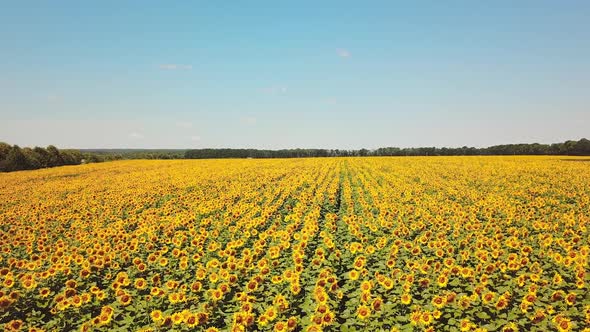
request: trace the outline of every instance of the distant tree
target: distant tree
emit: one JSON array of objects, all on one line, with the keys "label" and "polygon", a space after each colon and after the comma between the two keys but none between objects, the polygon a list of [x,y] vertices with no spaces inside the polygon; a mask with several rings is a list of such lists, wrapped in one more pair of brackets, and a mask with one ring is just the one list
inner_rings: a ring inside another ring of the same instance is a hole
[{"label": "distant tree", "polygon": [[82,159],[82,155],[79,151],[75,150],[62,150],[61,149],[60,154],[64,163],[64,165],[76,165],[80,164]]},{"label": "distant tree", "polygon": [[578,141],[569,140],[567,141],[566,141],[562,144],[562,148],[560,152],[560,154],[567,155],[573,155],[575,151],[575,149],[574,149],[577,142]]},{"label": "distant tree", "polygon": [[104,157],[100,156],[100,155],[92,153],[83,153],[83,158],[86,162],[91,163],[102,162],[104,161]]},{"label": "distant tree", "polygon": [[22,152],[26,159],[27,169],[38,169],[42,167],[39,158],[38,154],[32,149],[27,147],[23,148],[22,147]]},{"label": "distant tree", "polygon": [[28,166],[27,160],[20,147],[15,144],[8,153],[6,157],[2,163],[2,169],[8,172],[13,171],[24,170],[29,169],[29,164]]},{"label": "distant tree", "polygon": [[0,162],[5,159],[11,149],[11,147],[9,144],[2,142],[0,142]]},{"label": "distant tree", "polygon": [[556,144],[552,144],[550,148],[552,154],[557,155],[567,154],[565,152],[565,148],[564,143],[554,143]]},{"label": "distant tree", "polygon": [[34,147],[33,150],[36,154],[41,168],[49,167],[50,160],[50,156],[48,152],[44,148],[40,147]]},{"label": "distant tree", "polygon": [[63,161],[63,165],[74,165],[76,164],[75,157],[68,152],[66,151],[60,151],[60,156],[61,156]]},{"label": "distant tree", "polygon": [[572,154],[577,155],[590,155],[590,140],[586,139],[587,138],[582,138],[572,146]]},{"label": "distant tree", "polygon": [[60,166],[64,164],[64,161],[59,151],[55,146],[51,145],[49,145],[46,149],[48,153],[49,157],[48,167]]}]

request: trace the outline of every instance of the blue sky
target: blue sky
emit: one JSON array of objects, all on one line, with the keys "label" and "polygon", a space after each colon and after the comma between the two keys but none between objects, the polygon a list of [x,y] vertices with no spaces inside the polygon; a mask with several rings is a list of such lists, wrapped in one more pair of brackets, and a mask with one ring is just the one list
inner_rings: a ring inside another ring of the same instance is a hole
[{"label": "blue sky", "polygon": [[373,148],[385,146],[481,146],[519,142],[549,143],[590,136],[590,1],[291,1],[174,2],[130,1],[0,1],[0,141],[26,146],[54,144],[59,147],[90,148],[198,148],[202,147],[307,148]]}]

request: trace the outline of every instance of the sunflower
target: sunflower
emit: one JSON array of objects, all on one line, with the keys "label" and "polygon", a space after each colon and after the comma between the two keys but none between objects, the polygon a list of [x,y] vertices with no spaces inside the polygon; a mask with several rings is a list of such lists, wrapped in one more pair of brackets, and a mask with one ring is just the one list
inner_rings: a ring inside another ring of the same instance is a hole
[{"label": "sunflower", "polygon": [[284,295],[278,294],[273,301],[273,303],[279,310],[284,311],[288,309],[289,307],[289,303],[285,297],[283,296]]},{"label": "sunflower", "polygon": [[421,323],[422,315],[420,311],[413,311],[410,315],[410,323],[415,326],[419,325]]},{"label": "sunflower", "polygon": [[393,269],[395,267],[396,263],[397,262],[393,259],[388,259],[386,262],[386,266],[391,269]]},{"label": "sunflower", "polygon": [[311,322],[316,325],[321,326],[323,323],[323,317],[321,313],[316,313],[311,316]]},{"label": "sunflower", "polygon": [[132,300],[132,297],[128,294],[124,294],[118,297],[119,304],[120,303],[122,304],[120,305],[126,306],[130,304]]},{"label": "sunflower", "polygon": [[253,307],[252,303],[246,302],[244,303],[242,303],[240,309],[241,310],[245,312],[251,312]]},{"label": "sunflower", "polygon": [[41,298],[45,298],[49,296],[50,294],[50,289],[46,287],[39,289],[39,296],[40,294]]},{"label": "sunflower", "polygon": [[544,320],[546,317],[546,315],[543,309],[538,309],[533,317],[531,317],[531,320],[533,324],[537,324]]},{"label": "sunflower", "polygon": [[372,285],[370,281],[363,281],[361,284],[360,288],[362,292],[370,292],[372,288]]},{"label": "sunflower", "polygon": [[184,319],[185,324],[190,328],[192,328],[198,325],[198,321],[196,315],[190,313],[186,315]]},{"label": "sunflower", "polygon": [[[82,332],[89,332],[91,329],[91,322],[87,322],[80,325],[79,331]],[[45,331],[43,330],[39,330],[39,332]],[[29,332],[32,332],[30,329]]]},{"label": "sunflower", "polygon": [[12,331],[19,331],[23,325],[23,322],[24,321],[16,319],[18,320],[13,320],[5,324],[5,330]]},{"label": "sunflower", "polygon": [[309,325],[306,329],[305,331],[308,332],[321,332],[322,330],[321,326],[319,325]]},{"label": "sunflower", "polygon": [[434,318],[434,319],[438,319],[442,316],[442,312],[439,310],[434,310],[432,313],[432,314]]},{"label": "sunflower", "polygon": [[80,307],[83,303],[83,301],[81,297],[77,295],[75,295],[71,300],[72,304],[76,307]]},{"label": "sunflower", "polygon": [[462,295],[459,300],[459,306],[462,310],[466,310],[471,305],[471,301],[470,297],[466,295]]},{"label": "sunflower", "polygon": [[407,305],[411,303],[412,299],[411,295],[407,293],[403,293],[401,297],[401,303],[405,305]]},{"label": "sunflower", "polygon": [[523,298],[523,303],[530,305],[534,303],[537,298],[537,296],[533,293],[527,293]]},{"label": "sunflower", "polygon": [[553,275],[552,281],[554,285],[559,286],[564,281],[562,276],[557,272],[555,272],[554,277]]},{"label": "sunflower", "polygon": [[288,318],[287,322],[287,326],[289,330],[292,330],[296,328],[297,326],[297,318],[293,316],[289,318]]},{"label": "sunflower", "polygon": [[190,288],[192,292],[198,292],[200,291],[202,287],[202,283],[198,281],[196,281],[192,283]]},{"label": "sunflower", "polygon": [[421,315],[421,323],[426,326],[427,326],[433,323],[434,319],[433,315],[431,313],[427,312],[423,312]]},{"label": "sunflower", "polygon": [[226,283],[221,283],[218,287],[218,288],[223,294],[227,294],[229,291],[230,290],[230,286]]},{"label": "sunflower", "polygon": [[383,301],[380,297],[378,297],[374,299],[371,306],[374,311],[380,311],[382,309]]},{"label": "sunflower", "polygon": [[362,320],[364,320],[370,317],[371,313],[370,309],[368,306],[362,305],[357,308],[357,317]]},{"label": "sunflower", "polygon": [[364,256],[358,256],[355,260],[353,264],[354,268],[357,270],[361,270],[363,269],[365,265],[366,259]]},{"label": "sunflower", "polygon": [[460,322],[460,331],[464,332],[469,331],[475,326],[470,320],[466,318],[467,319],[462,319]]},{"label": "sunflower", "polygon": [[272,322],[277,316],[277,312],[275,308],[274,307],[270,307],[266,310],[265,314],[267,317],[269,322]]},{"label": "sunflower", "polygon": [[288,326],[286,322],[280,321],[274,325],[274,331],[277,332],[284,332],[288,331]]},{"label": "sunflower", "polygon": [[76,280],[70,279],[65,282],[66,287],[71,288],[76,288],[77,284]]},{"label": "sunflower", "polygon": [[492,302],[495,296],[496,295],[492,292],[487,292],[483,294],[481,298],[483,304],[488,304]]},{"label": "sunflower", "polygon": [[168,295],[168,300],[170,303],[171,304],[176,304],[180,302],[180,294],[178,293],[171,293],[169,294]]},{"label": "sunflower", "polygon": [[56,308],[61,311],[68,309],[71,305],[71,303],[66,299],[56,303]]},{"label": "sunflower", "polygon": [[91,271],[87,269],[81,269],[79,273],[80,278],[84,279],[88,278],[91,274]]},{"label": "sunflower", "polygon": [[13,287],[14,283],[14,279],[13,279],[9,277],[4,279],[3,284],[6,288],[10,288]]},{"label": "sunflower", "polygon": [[36,288],[37,284],[34,280],[30,279],[25,279],[22,283],[23,287],[27,290],[32,290]]},{"label": "sunflower", "polygon": [[561,332],[567,332],[571,331],[573,327],[571,321],[567,318],[562,318],[557,325],[558,331]]},{"label": "sunflower", "polygon": [[158,264],[162,267],[164,267],[168,265],[168,259],[164,257],[162,257],[158,260]]},{"label": "sunflower", "polygon": [[172,280],[168,280],[167,282],[166,280],[165,286],[168,290],[172,290],[177,288],[179,284],[177,281]]},{"label": "sunflower", "polygon": [[328,306],[325,304],[319,304],[316,308],[316,312],[323,313],[321,314],[328,312],[329,310]]},{"label": "sunflower", "polygon": [[565,295],[565,292],[561,290],[557,290],[559,291],[554,291],[551,295],[551,300],[552,302],[556,302],[561,300],[564,299]]},{"label": "sunflower", "polygon": [[323,325],[330,325],[334,322],[335,316],[336,315],[332,312],[328,312],[323,315]]},{"label": "sunflower", "polygon": [[250,280],[252,281],[249,281],[246,287],[248,291],[252,292],[256,291],[258,287],[258,283],[254,280]]},{"label": "sunflower", "polygon": [[385,278],[382,284],[385,289],[387,290],[391,290],[393,288],[394,284],[392,279],[390,278]]},{"label": "sunflower", "polygon": [[135,278],[134,286],[136,289],[141,290],[145,289],[147,287],[147,283],[145,279],[143,278],[137,278],[136,280]]},{"label": "sunflower", "polygon": [[437,285],[442,288],[446,287],[448,283],[448,277],[445,275],[440,275],[437,279]]},{"label": "sunflower", "polygon": [[176,325],[178,325],[182,323],[183,321],[183,315],[179,312],[175,312],[170,316],[173,324]]},{"label": "sunflower", "polygon": [[513,322],[511,322],[507,324],[507,325],[502,328],[502,332],[518,332],[518,326]]},{"label": "sunflower", "polygon": [[208,278],[210,282],[210,283],[214,284],[218,282],[219,280],[219,275],[217,273],[213,272],[209,274]]},{"label": "sunflower", "polygon": [[210,292],[211,299],[216,302],[222,299],[223,295],[223,294],[219,289],[215,289]]},{"label": "sunflower", "polygon": [[434,297],[431,302],[436,308],[441,309],[446,303],[446,297],[437,295],[437,296]]},{"label": "sunflower", "polygon": [[9,307],[13,302],[10,298],[6,296],[2,296],[1,298],[0,296],[0,309],[4,310],[5,309]]},{"label": "sunflower", "polygon": [[301,286],[297,283],[292,283],[290,287],[291,292],[295,295],[299,294],[301,290]]},{"label": "sunflower", "polygon": [[503,295],[499,297],[495,305],[495,306],[497,310],[501,310],[505,309],[508,305],[509,303],[507,299],[503,296]]},{"label": "sunflower", "polygon": [[265,315],[263,314],[258,317],[258,325],[262,327],[267,326],[269,322],[268,317]]},{"label": "sunflower", "polygon": [[113,316],[103,312],[99,315],[99,325],[108,325],[111,321],[112,317]]}]

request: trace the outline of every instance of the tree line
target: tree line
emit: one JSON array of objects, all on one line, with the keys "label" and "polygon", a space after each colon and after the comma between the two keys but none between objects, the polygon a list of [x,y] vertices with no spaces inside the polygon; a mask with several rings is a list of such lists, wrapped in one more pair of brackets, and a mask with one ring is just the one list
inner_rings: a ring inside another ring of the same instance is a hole
[{"label": "tree line", "polygon": [[386,147],[373,150],[364,149],[352,150],[328,149],[294,149],[272,150],[244,149],[197,149],[187,150],[184,155],[185,159],[243,158],[290,158],[313,157],[336,157],[359,156],[449,156],[472,155],[573,155],[586,156],[590,155],[590,140],[583,138],[578,141],[569,140],[563,143],[547,144],[514,144],[498,145],[482,148],[469,147],[447,148],[426,147],[410,148]]},{"label": "tree line", "polygon": [[126,159],[205,159],[228,158],[288,158],[321,157],[376,156],[449,156],[472,155],[563,155],[590,156],[590,140],[583,138],[577,141],[571,140],[562,143],[548,144],[514,144],[498,145],[482,148],[469,147],[447,148],[426,147],[412,148],[384,147],[373,150],[363,149],[354,150],[338,149],[293,149],[271,150],[247,149],[191,149],[187,150],[175,149],[86,149],[82,150],[68,149],[60,150],[52,145],[46,147],[22,148],[18,146],[0,142],[0,172],[8,172],[22,170],[29,170],[50,167]]},{"label": "tree line", "polygon": [[26,147],[22,148],[17,145],[10,145],[0,141],[0,172],[7,172],[23,170],[29,170],[52,167],[67,165],[78,165],[84,163],[92,163],[128,159],[184,159],[185,150],[173,149],[68,149],[59,149],[52,145],[45,148],[41,147],[36,147],[32,148]]},{"label": "tree line", "polygon": [[37,169],[40,168],[79,164],[82,158],[80,152],[75,150],[67,150],[59,151],[55,146],[51,145],[46,148],[39,147],[29,148],[21,148],[17,145],[11,146],[5,143],[0,143],[0,171],[7,172],[21,170]]},{"label": "tree line", "polygon": [[98,158],[108,158],[117,160],[120,159],[184,159],[186,149],[81,149],[80,151],[88,155],[94,156]]},{"label": "tree line", "polygon": [[0,141],[0,172],[7,172],[23,170],[29,170],[52,167],[67,165],[77,165],[88,162],[101,162],[116,159],[115,156],[105,155],[104,156],[91,153],[84,153],[75,149],[64,149],[60,150],[51,144],[45,148],[41,147],[36,147],[32,148],[26,147],[22,148],[17,145],[10,145]]}]

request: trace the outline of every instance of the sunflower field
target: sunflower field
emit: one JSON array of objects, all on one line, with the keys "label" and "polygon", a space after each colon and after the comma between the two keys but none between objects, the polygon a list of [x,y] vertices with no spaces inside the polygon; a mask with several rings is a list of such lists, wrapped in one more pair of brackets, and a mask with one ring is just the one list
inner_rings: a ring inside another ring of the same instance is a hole
[{"label": "sunflower field", "polygon": [[590,249],[590,159],[569,160],[565,157],[402,157],[137,161],[122,161],[0,174],[0,328],[9,331],[472,331],[590,331],[590,274],[588,268]]}]

